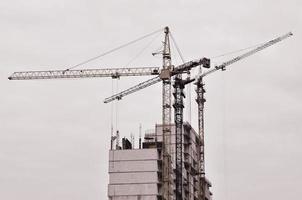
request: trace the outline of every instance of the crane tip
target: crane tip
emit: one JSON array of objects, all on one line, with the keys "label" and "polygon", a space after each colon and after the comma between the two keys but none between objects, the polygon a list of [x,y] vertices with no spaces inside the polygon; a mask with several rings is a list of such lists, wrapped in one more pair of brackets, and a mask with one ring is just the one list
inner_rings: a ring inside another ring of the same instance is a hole
[{"label": "crane tip", "polygon": [[167,25],[164,29],[165,34],[166,33],[169,33],[169,27]]}]

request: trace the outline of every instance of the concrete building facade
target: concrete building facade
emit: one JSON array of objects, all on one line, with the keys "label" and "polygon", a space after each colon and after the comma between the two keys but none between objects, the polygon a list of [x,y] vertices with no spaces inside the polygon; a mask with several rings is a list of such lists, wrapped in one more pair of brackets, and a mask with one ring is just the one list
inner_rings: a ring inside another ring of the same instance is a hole
[{"label": "concrete building facade", "polygon": [[[109,200],[158,200],[162,199],[162,153],[161,149],[162,137],[162,125],[156,125],[154,131],[146,133],[142,145],[142,149],[125,148],[119,148],[109,151],[109,175],[108,196]],[[200,140],[199,137],[190,124],[184,122],[183,131],[183,171],[182,175],[183,179],[183,200],[198,200],[202,191],[200,183],[200,179],[198,173],[198,161]],[[175,148],[175,135],[171,134],[170,146],[171,152],[171,161],[172,169],[171,176],[173,180],[172,189],[173,193],[171,199],[175,199]],[[212,194],[209,189],[211,187],[211,183],[206,179],[205,196],[207,200],[212,200]],[[172,133],[174,133],[174,125],[171,125]]]}]

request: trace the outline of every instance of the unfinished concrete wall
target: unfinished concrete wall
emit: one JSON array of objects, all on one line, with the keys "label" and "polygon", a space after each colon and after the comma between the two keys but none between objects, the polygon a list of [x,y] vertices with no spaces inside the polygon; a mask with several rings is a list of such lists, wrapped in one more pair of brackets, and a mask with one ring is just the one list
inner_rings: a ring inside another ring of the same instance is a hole
[{"label": "unfinished concrete wall", "polygon": [[159,190],[158,185],[160,181],[159,176],[159,153],[157,149],[133,149],[129,150],[111,150],[109,153],[109,175],[108,196],[110,200],[157,200],[158,198]]}]

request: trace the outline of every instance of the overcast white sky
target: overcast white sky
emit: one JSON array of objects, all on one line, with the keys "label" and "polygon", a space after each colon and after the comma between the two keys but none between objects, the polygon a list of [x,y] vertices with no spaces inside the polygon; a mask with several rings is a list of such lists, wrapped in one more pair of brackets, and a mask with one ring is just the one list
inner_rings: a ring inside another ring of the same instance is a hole
[{"label": "overcast white sky", "polygon": [[[302,143],[301,66],[302,2],[298,0],[275,1],[271,0],[221,1],[169,1],[123,0],[119,1],[73,0],[54,0],[50,1],[32,0],[0,1],[0,92],[0,199],[11,200],[98,200],[107,198],[108,170],[108,151],[110,144],[111,105],[101,103],[103,99],[111,95],[111,79],[103,79],[28,81],[8,81],[7,77],[14,71],[33,70],[64,69],[121,44],[168,25],[171,29],[186,60],[208,56],[210,57],[270,40],[289,31],[293,31],[294,36],[241,62],[234,64],[227,72],[213,74],[206,79],[206,158],[207,176],[213,184],[212,191],[216,200],[268,200],[301,199],[302,171]],[[131,132],[137,136],[140,122],[144,130],[152,129],[155,123],[161,123],[161,85],[159,84],[127,97],[119,103],[119,120],[118,127],[123,136],[129,136]],[[84,67],[122,67],[149,41],[147,40]],[[152,57],[151,53],[160,46],[161,34],[141,58],[133,62],[131,66],[161,66],[161,57]],[[119,81],[119,88],[124,89],[147,78],[127,78]],[[192,119],[196,125],[196,111],[192,111]],[[212,61],[219,63],[227,58]],[[179,60],[174,60],[174,64],[179,64]]]}]

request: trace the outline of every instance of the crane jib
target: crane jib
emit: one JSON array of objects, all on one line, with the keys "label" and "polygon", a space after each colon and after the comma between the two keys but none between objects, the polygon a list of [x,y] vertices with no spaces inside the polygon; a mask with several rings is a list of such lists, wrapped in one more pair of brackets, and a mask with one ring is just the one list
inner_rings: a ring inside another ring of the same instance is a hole
[{"label": "crane jib", "polygon": [[159,75],[159,67],[141,67],[137,68],[123,68],[91,69],[68,70],[59,70],[37,71],[33,71],[15,72],[7,79],[12,80],[23,80],[44,79],[52,79],[75,78],[86,78],[101,77],[105,77],[118,78],[122,76],[140,76]]},{"label": "crane jib", "polygon": [[201,74],[197,75],[196,79],[204,77],[218,70],[225,70],[226,66],[228,66],[243,59],[252,55],[258,52],[275,44],[293,35],[292,31],[288,33],[275,39],[269,41],[260,46],[234,58],[230,60],[225,62],[218,66],[215,66],[215,68],[207,71]]}]

